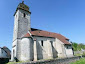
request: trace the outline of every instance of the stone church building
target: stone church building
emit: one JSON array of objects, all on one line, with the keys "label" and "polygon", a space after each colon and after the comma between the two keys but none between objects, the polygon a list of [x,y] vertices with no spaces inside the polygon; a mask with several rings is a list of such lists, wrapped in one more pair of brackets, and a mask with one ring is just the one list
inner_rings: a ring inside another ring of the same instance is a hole
[{"label": "stone church building", "polygon": [[72,57],[73,55],[72,47],[70,41],[69,43],[69,39],[60,34],[46,31],[38,29],[32,28],[31,29],[30,23],[31,21],[30,20],[31,12],[29,11],[29,7],[22,2],[22,3],[19,4],[14,15],[15,20],[14,23],[14,30],[13,37],[12,50],[12,54],[11,59],[13,62],[15,58],[20,61],[36,61],[42,59],[46,59],[59,58]]}]

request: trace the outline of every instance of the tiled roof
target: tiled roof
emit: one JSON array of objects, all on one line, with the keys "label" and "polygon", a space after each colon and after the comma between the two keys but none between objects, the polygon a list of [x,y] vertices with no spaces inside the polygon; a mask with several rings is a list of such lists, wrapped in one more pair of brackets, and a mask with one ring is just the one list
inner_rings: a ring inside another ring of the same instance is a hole
[{"label": "tiled roof", "polygon": [[[71,44],[66,40],[70,40],[69,39],[60,34],[51,32],[40,30],[34,30],[36,31],[31,31],[32,36],[38,36],[45,37],[49,37],[56,38],[63,42],[65,44]],[[24,37],[31,37],[29,33],[28,32],[25,36],[24,34]]]}]

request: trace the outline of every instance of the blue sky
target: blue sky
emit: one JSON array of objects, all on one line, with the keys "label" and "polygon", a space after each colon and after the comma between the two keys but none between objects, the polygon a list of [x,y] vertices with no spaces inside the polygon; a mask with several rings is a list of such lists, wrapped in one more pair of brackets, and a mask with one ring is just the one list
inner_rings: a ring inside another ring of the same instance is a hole
[{"label": "blue sky", "polygon": [[[79,43],[84,43],[85,45],[85,0],[24,0],[26,5],[28,5],[30,8],[31,14],[32,12],[31,17],[31,27],[40,29],[53,32],[62,34],[63,35],[70,39],[71,41]],[[12,47],[13,30],[14,21],[14,17],[13,15],[16,9],[17,5],[21,2],[23,1],[21,0],[0,0],[0,47],[6,46],[11,49]]]}]

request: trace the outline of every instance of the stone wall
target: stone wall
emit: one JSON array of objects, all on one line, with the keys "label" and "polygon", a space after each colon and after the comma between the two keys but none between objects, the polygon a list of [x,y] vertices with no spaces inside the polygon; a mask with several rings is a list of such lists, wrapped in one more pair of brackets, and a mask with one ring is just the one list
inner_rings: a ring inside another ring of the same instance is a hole
[{"label": "stone wall", "polygon": [[69,64],[70,62],[74,62],[80,59],[80,57],[72,57],[68,58],[58,59],[56,59],[44,60],[34,61],[21,63],[15,63],[18,64]]}]

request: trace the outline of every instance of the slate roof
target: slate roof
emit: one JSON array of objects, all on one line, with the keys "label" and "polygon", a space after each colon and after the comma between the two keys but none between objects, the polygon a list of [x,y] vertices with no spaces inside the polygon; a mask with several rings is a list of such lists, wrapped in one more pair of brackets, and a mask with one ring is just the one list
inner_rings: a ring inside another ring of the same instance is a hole
[{"label": "slate roof", "polygon": [[7,57],[10,58],[11,58],[11,52],[5,45],[2,49],[7,53]]},{"label": "slate roof", "polygon": [[[70,40],[69,39],[60,34],[51,32],[41,30],[37,29],[30,28],[32,29],[30,33],[32,34],[32,36],[47,37],[56,38],[63,42],[65,44],[72,44],[70,43],[66,40]],[[31,37],[29,33],[28,33],[23,36],[25,37]]]}]

